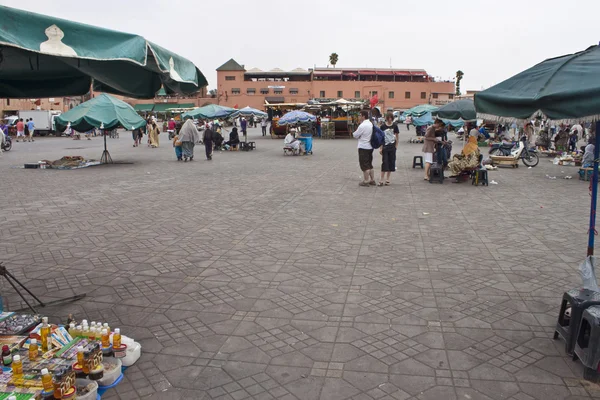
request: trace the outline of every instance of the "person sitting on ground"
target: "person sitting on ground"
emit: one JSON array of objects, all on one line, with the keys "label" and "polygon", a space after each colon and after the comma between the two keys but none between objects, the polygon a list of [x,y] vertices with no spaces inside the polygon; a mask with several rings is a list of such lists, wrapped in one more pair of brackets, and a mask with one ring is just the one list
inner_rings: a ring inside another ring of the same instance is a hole
[{"label": "person sitting on ground", "polygon": [[300,143],[301,143],[295,136],[296,132],[296,128],[292,128],[286,136],[284,140],[284,147],[294,149],[292,150],[300,152]]},{"label": "person sitting on ground", "polygon": [[477,138],[479,134],[478,130],[472,129],[469,135],[468,143],[464,147],[460,155],[454,155],[448,166],[451,172],[450,177],[456,177],[464,170],[476,168],[479,164],[479,158],[480,152],[477,143]]},{"label": "person sitting on ground", "polygon": [[216,150],[220,150],[223,143],[224,139],[221,134],[221,128],[219,127],[220,128],[214,130],[213,133],[212,140],[214,145],[214,149]]},{"label": "person sitting on ground", "polygon": [[229,135],[229,141],[225,142],[226,145],[231,146],[235,146],[239,145],[240,141],[238,132],[237,127],[233,126],[232,130]]}]

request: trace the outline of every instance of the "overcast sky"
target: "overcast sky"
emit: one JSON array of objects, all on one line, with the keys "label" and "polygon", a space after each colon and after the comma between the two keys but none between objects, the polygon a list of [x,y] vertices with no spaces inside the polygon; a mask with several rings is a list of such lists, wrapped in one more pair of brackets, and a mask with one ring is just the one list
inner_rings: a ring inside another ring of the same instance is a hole
[{"label": "overcast sky", "polygon": [[424,68],[430,75],[450,80],[460,68],[464,73],[462,90],[487,88],[547,58],[579,51],[599,42],[600,0],[455,0],[398,1],[318,0],[289,1],[281,0],[94,0],[0,0],[0,4],[138,34],[193,61],[205,75],[211,89],[216,87],[216,68],[231,58],[250,68],[271,69],[277,67],[284,69],[322,67],[327,66],[329,53],[336,52],[339,56],[338,67],[357,67],[386,68],[391,66],[395,68]]}]

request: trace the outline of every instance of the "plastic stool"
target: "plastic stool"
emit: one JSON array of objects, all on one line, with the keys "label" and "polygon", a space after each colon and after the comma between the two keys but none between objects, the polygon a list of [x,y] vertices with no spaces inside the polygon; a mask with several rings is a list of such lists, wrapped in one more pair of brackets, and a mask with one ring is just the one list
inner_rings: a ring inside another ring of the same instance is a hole
[{"label": "plastic stool", "polygon": [[575,343],[574,358],[579,358],[584,367],[584,379],[596,382],[600,382],[600,374],[598,370],[600,359],[600,306],[592,306],[583,311],[582,319]]},{"label": "plastic stool", "polygon": [[[564,293],[556,326],[554,335],[554,339],[558,339],[559,335],[565,342],[565,352],[572,356],[575,344],[582,320],[582,315],[587,308],[593,306],[600,305],[600,293],[585,289],[573,289]],[[570,317],[566,316],[566,311],[570,306],[571,312]]]},{"label": "plastic stool", "polygon": [[478,186],[480,183],[484,186],[488,186],[488,171],[484,169],[478,169],[473,172],[472,181],[472,185]]},{"label": "plastic stool", "polygon": [[421,156],[414,156],[413,161],[412,169],[416,168],[416,166],[420,166],[423,170],[424,167],[423,162],[423,157]]}]

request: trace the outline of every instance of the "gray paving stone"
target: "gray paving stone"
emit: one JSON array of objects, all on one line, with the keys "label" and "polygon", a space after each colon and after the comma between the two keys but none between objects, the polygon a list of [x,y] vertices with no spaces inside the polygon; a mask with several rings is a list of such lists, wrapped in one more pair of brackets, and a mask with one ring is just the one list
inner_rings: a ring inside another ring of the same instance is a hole
[{"label": "gray paving stone", "polygon": [[[263,139],[254,129],[249,133],[259,146],[254,152],[217,152],[212,162],[176,163],[168,142],[158,149],[132,148],[127,135],[108,141],[114,159],[133,163],[69,171],[11,169],[38,159],[56,159],[71,153],[97,158],[101,152],[101,139],[72,144],[69,139],[50,138],[16,146],[0,158],[0,168],[6,189],[0,192],[3,210],[0,220],[0,262],[45,301],[85,292],[88,297],[78,302],[44,309],[54,323],[70,313],[81,319],[106,321],[141,342],[144,356],[126,372],[124,382],[104,395],[108,399],[373,399],[382,400],[435,399],[510,400],[599,398],[600,388],[581,381],[582,366],[564,355],[564,344],[551,338],[562,292],[580,285],[577,267],[584,256],[589,205],[587,185],[575,180],[546,180],[545,175],[576,175],[573,168],[555,166],[544,158],[536,168],[502,169],[488,173],[500,184],[482,188],[466,184],[431,185],[421,180],[422,171],[410,167],[421,146],[405,143],[410,135],[402,128],[397,168],[391,187],[359,188],[355,141],[316,139],[313,157],[282,157],[280,140]],[[24,305],[7,282],[0,281],[4,302],[12,310]]]}]

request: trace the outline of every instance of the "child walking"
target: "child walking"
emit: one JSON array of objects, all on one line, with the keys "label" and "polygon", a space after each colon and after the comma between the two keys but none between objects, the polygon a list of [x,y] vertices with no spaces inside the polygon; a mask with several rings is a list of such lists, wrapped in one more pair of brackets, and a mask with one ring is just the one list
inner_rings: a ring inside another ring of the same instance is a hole
[{"label": "child walking", "polygon": [[181,161],[183,157],[182,150],[182,143],[183,142],[179,141],[179,137],[180,136],[176,135],[173,138],[173,148],[174,146],[176,156],[178,161]]}]

